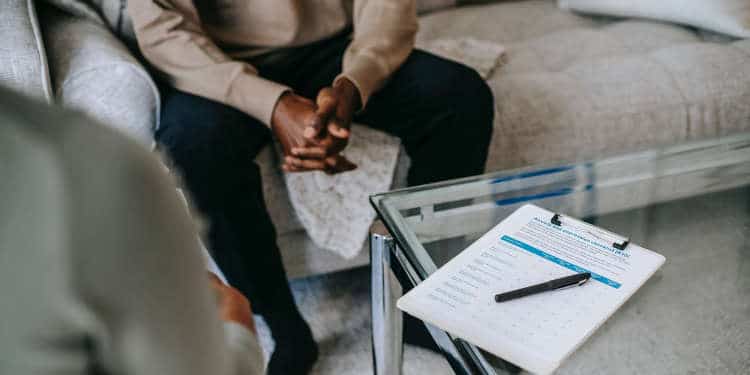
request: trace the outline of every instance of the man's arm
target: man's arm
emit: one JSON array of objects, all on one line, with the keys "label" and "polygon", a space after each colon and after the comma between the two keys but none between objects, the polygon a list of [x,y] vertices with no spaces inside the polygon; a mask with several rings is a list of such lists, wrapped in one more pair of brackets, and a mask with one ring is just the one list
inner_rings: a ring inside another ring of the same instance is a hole
[{"label": "man's arm", "polygon": [[[320,128],[320,121],[315,112],[314,103],[293,93],[288,87],[259,77],[255,68],[244,62],[234,60],[223,52],[209,37],[203,29],[198,12],[191,0],[129,0],[128,5],[140,49],[149,62],[165,74],[173,86],[181,90],[233,106],[268,125],[283,146],[285,154],[290,155],[292,147],[312,146],[316,143],[311,139],[305,139],[302,134],[306,127]],[[320,161],[317,169],[325,170],[329,173],[339,173],[350,169],[353,164],[340,155],[334,158],[342,162],[335,167],[323,168]]]},{"label": "man's arm", "polygon": [[[252,324],[249,308],[220,299],[210,289],[194,223],[177,194],[175,184],[155,155],[103,127],[81,126],[71,120],[61,148],[69,150],[63,167],[71,169],[66,187],[71,193],[71,208],[68,219],[72,226],[71,239],[74,252],[71,266],[72,282],[86,311],[97,323],[92,327],[92,336],[100,364],[107,373],[121,374],[200,375],[262,375],[264,366],[261,348],[251,332]],[[217,301],[225,322],[222,327]]]},{"label": "man's arm", "polygon": [[342,72],[334,81],[330,87],[323,88],[316,99],[320,120],[317,126],[307,130],[304,135],[309,140],[315,140],[316,146],[292,148],[291,152],[292,156],[285,159],[284,169],[295,171],[309,170],[305,164],[317,159],[323,159],[327,168],[339,168],[342,161],[334,156],[346,147],[349,136],[349,127],[355,112],[365,107],[371,95],[380,88],[389,77],[401,66],[413,49],[418,25],[416,15],[415,0],[355,0],[354,13],[354,38],[344,54]]},{"label": "man's arm", "polygon": [[362,108],[365,107],[370,97],[400,66],[406,59],[413,49],[418,28],[415,0],[355,0],[354,15],[354,38],[344,55],[342,72],[336,80],[347,78],[356,86],[359,92]]},{"label": "man's arm", "polygon": [[206,34],[202,27],[198,12],[191,0],[128,0],[128,10],[132,18],[139,46],[147,60],[166,75],[171,84],[178,89],[230,105],[246,113],[270,126],[274,108],[280,96],[291,89],[283,85],[259,77],[255,68],[249,64],[234,60],[223,52]]}]

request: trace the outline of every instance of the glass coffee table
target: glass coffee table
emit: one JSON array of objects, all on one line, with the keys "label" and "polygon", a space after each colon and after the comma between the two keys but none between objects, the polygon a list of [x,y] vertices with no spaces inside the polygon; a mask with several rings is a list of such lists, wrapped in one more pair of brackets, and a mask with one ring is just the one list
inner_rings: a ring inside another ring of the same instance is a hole
[{"label": "glass coffee table", "polygon": [[[372,333],[375,374],[401,374],[402,356],[402,313],[396,309],[396,300],[406,291],[418,284],[523,204],[532,203],[550,210],[579,218],[631,238],[633,242],[660,253],[667,258],[665,265],[580,348],[557,371],[561,374],[685,374],[692,373],[731,374],[750,374],[750,133],[581,163],[508,171],[395,191],[372,196],[371,201],[381,220],[373,226],[370,241],[372,269]],[[493,374],[518,372],[518,368],[429,324],[428,329],[456,374]]]}]

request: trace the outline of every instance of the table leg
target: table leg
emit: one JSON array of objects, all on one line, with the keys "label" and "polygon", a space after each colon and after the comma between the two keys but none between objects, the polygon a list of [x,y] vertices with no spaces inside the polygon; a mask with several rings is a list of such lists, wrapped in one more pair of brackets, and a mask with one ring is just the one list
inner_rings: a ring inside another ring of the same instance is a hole
[{"label": "table leg", "polygon": [[396,306],[396,301],[402,294],[402,289],[391,268],[392,255],[395,244],[393,239],[382,224],[378,222],[373,225],[370,235],[371,285],[372,350],[373,356],[374,375],[400,375],[402,371],[403,356],[403,345],[402,334],[403,316]]}]

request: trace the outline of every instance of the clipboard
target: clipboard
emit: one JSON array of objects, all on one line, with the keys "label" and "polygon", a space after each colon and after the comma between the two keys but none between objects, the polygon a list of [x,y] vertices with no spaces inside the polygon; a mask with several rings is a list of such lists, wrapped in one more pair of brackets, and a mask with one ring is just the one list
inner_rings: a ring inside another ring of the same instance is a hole
[{"label": "clipboard", "polygon": [[[628,238],[573,218],[532,205],[524,205],[397,301],[397,305],[401,310],[444,330],[532,373],[549,374],[557,368],[661,267],[665,260],[663,256],[632,243]],[[503,291],[512,290],[580,272],[591,272],[591,280],[583,286],[529,296],[496,304],[493,295]]]},{"label": "clipboard", "polygon": [[[579,220],[573,218],[565,217],[565,226],[570,228],[582,235],[588,235],[597,239],[610,242],[614,248],[624,251],[630,242],[629,237],[624,237],[604,229]],[[563,215],[555,212],[550,221],[551,223],[558,226],[563,226]]]}]

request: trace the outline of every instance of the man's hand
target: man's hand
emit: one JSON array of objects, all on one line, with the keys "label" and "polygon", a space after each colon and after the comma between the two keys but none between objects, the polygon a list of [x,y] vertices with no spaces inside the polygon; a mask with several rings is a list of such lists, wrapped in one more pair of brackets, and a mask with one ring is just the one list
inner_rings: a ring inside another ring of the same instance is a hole
[{"label": "man's hand", "polygon": [[289,172],[298,172],[320,170],[333,174],[350,170],[357,167],[344,157],[336,154],[326,154],[322,152],[312,153],[308,156],[294,155],[295,150],[305,150],[309,149],[320,150],[325,149],[324,139],[314,137],[305,137],[305,130],[309,133],[311,129],[320,129],[323,125],[322,119],[317,112],[315,103],[308,99],[289,92],[282,95],[277,104],[272,117],[272,130],[282,146],[285,158],[283,169]]},{"label": "man's hand", "polygon": [[319,159],[325,158],[327,166],[340,166],[345,164],[349,161],[334,157],[345,148],[349,139],[351,122],[354,114],[361,106],[361,101],[358,90],[354,84],[345,77],[336,81],[332,87],[325,87],[320,91],[316,100],[318,121],[310,123],[303,133],[305,139],[316,144],[315,146],[298,147],[292,148],[291,153],[293,157],[286,163],[292,166],[296,166],[306,159],[314,158]]},{"label": "man's hand", "polygon": [[209,272],[209,278],[210,284],[216,296],[217,304],[219,308],[221,319],[227,322],[235,322],[241,324],[255,334],[257,334],[250,304],[246,297],[237,290],[225,284],[214,274]]},{"label": "man's hand", "polygon": [[285,155],[292,155],[292,149],[302,147],[306,145],[311,145],[303,135],[306,128],[315,128],[321,126],[321,119],[316,113],[316,105],[310,100],[290,92],[286,92],[280,97],[272,115],[272,130],[282,146]]}]

